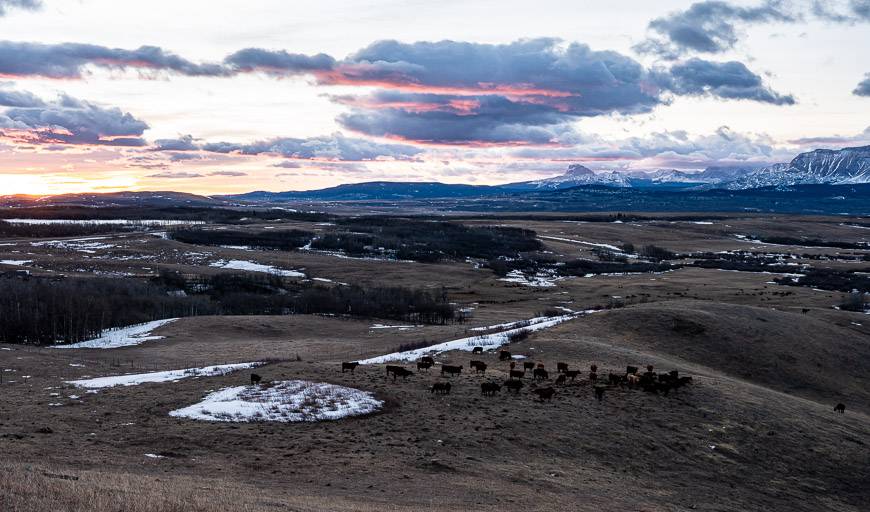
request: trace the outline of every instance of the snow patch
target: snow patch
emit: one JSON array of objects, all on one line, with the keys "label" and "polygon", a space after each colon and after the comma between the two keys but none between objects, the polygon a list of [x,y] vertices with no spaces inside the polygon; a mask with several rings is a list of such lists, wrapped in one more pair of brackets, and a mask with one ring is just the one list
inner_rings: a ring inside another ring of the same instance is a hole
[{"label": "snow patch", "polygon": [[261,264],[254,262],[242,260],[220,260],[209,265],[212,267],[226,269],[275,274],[285,277],[305,277],[304,273],[294,270],[287,270],[279,269],[273,266]]},{"label": "snow patch", "polygon": [[165,338],[162,336],[151,336],[150,332],[179,319],[173,318],[154,321],[127,327],[108,330],[99,338],[94,339],[72,344],[62,345],[56,345],[50,348],[63,349],[76,349],[80,348],[107,349],[138,345],[146,341],[155,340]]},{"label": "snow patch", "polygon": [[242,363],[210,366],[205,367],[163,371],[146,373],[103,377],[80,380],[66,381],[66,383],[79,387],[90,389],[100,389],[118,386],[133,386],[145,383],[155,383],[170,382],[192,377],[206,377],[224,375],[239,370],[254,368],[265,364],[261,362]]},{"label": "snow patch", "polygon": [[267,386],[241,386],[225,388],[209,394],[199,403],[183,408],[171,411],[169,416],[207,421],[232,422],[309,422],[334,420],[373,413],[383,407],[383,402],[375,398],[371,393],[338,385],[297,380],[275,382]]}]

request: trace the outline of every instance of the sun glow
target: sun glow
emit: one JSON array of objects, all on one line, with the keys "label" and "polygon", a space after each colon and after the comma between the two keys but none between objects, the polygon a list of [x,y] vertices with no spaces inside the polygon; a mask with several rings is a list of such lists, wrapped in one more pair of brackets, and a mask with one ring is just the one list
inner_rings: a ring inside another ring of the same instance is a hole
[{"label": "sun glow", "polygon": [[0,195],[27,195],[38,196],[77,193],[104,192],[113,192],[130,189],[136,186],[138,180],[133,176],[127,175],[105,176],[92,178],[57,174],[38,175],[16,174],[0,174]]}]

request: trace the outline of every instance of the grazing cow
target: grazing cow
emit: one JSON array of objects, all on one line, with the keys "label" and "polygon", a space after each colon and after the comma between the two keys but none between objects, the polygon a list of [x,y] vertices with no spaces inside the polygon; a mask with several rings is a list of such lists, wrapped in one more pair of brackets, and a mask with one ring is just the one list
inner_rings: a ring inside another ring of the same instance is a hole
[{"label": "grazing cow", "polygon": [[534,371],[534,379],[537,380],[547,380],[549,377],[548,373],[545,369],[541,368],[536,368]]},{"label": "grazing cow", "polygon": [[606,389],[604,385],[595,385],[593,389],[594,389],[596,399],[600,402],[603,400],[605,389]]},{"label": "grazing cow", "polygon": [[533,390],[532,392],[538,395],[541,401],[547,400],[551,400],[556,390],[552,387],[548,387],[546,388],[541,388]]},{"label": "grazing cow", "polygon": [[636,375],[639,370],[640,369],[636,366],[627,366],[626,373],[627,374]]},{"label": "grazing cow", "polygon": [[511,370],[509,373],[509,378],[511,379],[515,378],[520,379],[524,377],[525,373],[525,371],[515,370]]},{"label": "grazing cow", "polygon": [[508,360],[512,358],[512,354],[508,351],[502,349],[499,353],[499,360],[501,361]]},{"label": "grazing cow", "polygon": [[386,367],[386,371],[387,377],[391,374],[395,375],[396,372],[400,370],[404,370],[404,368],[400,366],[394,365],[387,365]]},{"label": "grazing cow", "polygon": [[254,385],[259,385],[262,379],[260,375],[253,373],[250,376],[251,384]]},{"label": "grazing cow", "polygon": [[483,347],[481,346],[474,346],[472,352],[474,354],[482,354],[483,352]]},{"label": "grazing cow", "polygon": [[441,373],[442,377],[445,373],[452,375],[456,374],[460,374],[463,367],[462,366],[442,365],[441,369]]},{"label": "grazing cow", "polygon": [[474,368],[476,373],[485,373],[486,370],[488,366],[486,363],[480,362],[478,361],[476,365],[472,365],[473,369]]},{"label": "grazing cow", "polygon": [[562,385],[566,383],[567,377],[565,374],[561,374],[556,378],[555,383],[557,385]]},{"label": "grazing cow", "polygon": [[808,313],[811,310],[808,308],[802,308],[801,312],[804,314]]},{"label": "grazing cow", "polygon": [[432,364],[428,362],[421,361],[417,363],[417,369],[420,370],[426,370],[428,371],[432,366]]},{"label": "grazing cow", "polygon": [[557,362],[557,373],[563,373],[568,371],[568,364],[563,362]]},{"label": "grazing cow", "polygon": [[844,414],[845,410],[845,406],[843,403],[839,403],[834,407],[834,411],[838,413]]},{"label": "grazing cow", "polygon": [[580,372],[579,370],[569,370],[564,374],[568,377],[573,381],[579,376]]},{"label": "grazing cow", "polygon": [[494,382],[485,382],[481,384],[481,391],[483,395],[492,396],[496,393],[500,391],[501,386]]},{"label": "grazing cow", "polygon": [[430,389],[430,393],[449,394],[452,386],[450,382],[435,382]]},{"label": "grazing cow", "polygon": [[395,381],[397,376],[402,376],[404,381],[408,376],[409,376],[413,375],[413,372],[402,367],[399,367],[393,371],[393,379],[395,383]]},{"label": "grazing cow", "polygon": [[433,357],[429,356],[423,356],[419,361],[429,363],[430,365],[434,365],[435,363],[435,361]]},{"label": "grazing cow", "polygon": [[348,370],[352,373],[353,373],[355,369],[359,364],[358,362],[342,362],[342,373],[344,373]]},{"label": "grazing cow", "polygon": [[520,380],[506,380],[503,385],[509,390],[513,390],[515,393],[519,394],[520,389],[524,386],[523,382]]},{"label": "grazing cow", "polygon": [[535,366],[535,363],[533,362],[524,362],[523,365],[524,371],[533,370]]}]

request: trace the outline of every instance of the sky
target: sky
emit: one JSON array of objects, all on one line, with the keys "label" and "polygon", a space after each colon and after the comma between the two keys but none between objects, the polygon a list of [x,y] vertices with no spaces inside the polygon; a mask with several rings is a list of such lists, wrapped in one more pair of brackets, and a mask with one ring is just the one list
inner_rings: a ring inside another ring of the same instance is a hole
[{"label": "sky", "polygon": [[615,2],[571,0],[316,1],[252,0],[243,4],[228,1],[0,0],[0,195],[147,190],[169,190],[205,194],[314,189],[346,183],[384,180],[484,184],[508,183],[561,174],[571,164],[580,163],[596,171],[698,170],[717,165],[756,167],[789,160],[803,150],[870,145],[870,0],[704,0],[697,2],[626,0]]}]

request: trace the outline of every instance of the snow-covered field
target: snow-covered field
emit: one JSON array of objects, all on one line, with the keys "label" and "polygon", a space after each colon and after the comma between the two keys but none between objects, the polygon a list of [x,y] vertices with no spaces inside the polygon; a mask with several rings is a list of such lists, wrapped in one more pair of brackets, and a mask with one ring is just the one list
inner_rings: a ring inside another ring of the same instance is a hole
[{"label": "snow-covered field", "polygon": [[298,380],[275,382],[269,385],[259,386],[241,386],[225,388],[209,394],[199,403],[183,408],[171,411],[169,416],[207,421],[242,422],[270,421],[277,422],[309,422],[339,419],[373,413],[382,408],[383,402],[377,399],[370,393],[355,389],[326,383],[316,383]]},{"label": "snow-covered field", "polygon": [[527,275],[519,270],[509,271],[505,278],[500,278],[499,281],[509,282],[532,287],[552,287],[556,286],[556,282],[565,278],[552,275],[553,274],[540,273],[533,275]]},{"label": "snow-covered field", "polygon": [[454,350],[467,351],[472,351],[475,346],[480,346],[486,349],[494,349],[509,342],[509,337],[513,334],[523,331],[533,332],[554,326],[576,318],[580,314],[587,314],[594,311],[590,310],[576,314],[572,314],[555,317],[549,317],[545,320],[534,319],[530,320],[530,324],[512,328],[495,333],[468,337],[442,343],[419,349],[397,352],[359,361],[360,364],[380,364],[395,361],[414,361],[425,355],[432,355]]},{"label": "snow-covered field", "polygon": [[102,349],[109,349],[129,346],[138,345],[146,341],[162,339],[164,336],[151,336],[150,333],[158,328],[177,320],[177,318],[173,318],[154,321],[127,327],[108,330],[99,338],[85,341],[73,344],[52,346],[52,348],[67,349],[89,348]]},{"label": "snow-covered field", "polygon": [[210,266],[218,268],[275,274],[284,277],[305,277],[304,273],[294,270],[283,270],[273,266],[261,264],[254,262],[242,260],[220,260],[211,264]]},{"label": "snow-covered field", "polygon": [[608,249],[617,252],[622,252],[622,249],[616,246],[609,244],[600,243],[596,243],[578,240],[552,236],[538,235],[538,238],[547,239],[564,242],[585,245],[594,247],[598,247]]},{"label": "snow-covered field", "polygon": [[0,264],[4,265],[13,266],[23,266],[28,264],[32,262],[32,260],[0,260]]},{"label": "snow-covered field", "polygon": [[69,219],[32,219],[20,218],[18,219],[2,219],[6,222],[14,224],[41,225],[66,224],[83,225],[129,225],[162,226],[189,225],[196,224],[205,224],[205,221],[197,221],[154,219],[140,220],[116,219],[95,219],[91,220]]},{"label": "snow-covered field", "polygon": [[193,377],[206,377],[226,374],[240,370],[254,368],[262,365],[262,362],[250,362],[233,364],[219,365],[197,368],[193,368],[114,376],[69,381],[65,381],[75,386],[90,389],[99,389],[120,386],[133,386],[145,383],[155,383],[170,382]]}]

